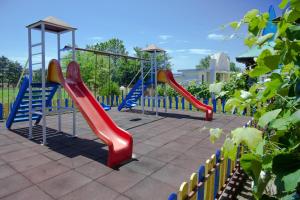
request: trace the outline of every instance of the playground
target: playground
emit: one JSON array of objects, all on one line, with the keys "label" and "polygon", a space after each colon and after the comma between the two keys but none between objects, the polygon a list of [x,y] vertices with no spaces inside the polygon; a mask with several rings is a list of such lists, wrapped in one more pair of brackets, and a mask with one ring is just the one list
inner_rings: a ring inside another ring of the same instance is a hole
[{"label": "playground", "polygon": [[170,111],[166,113],[161,108],[157,118],[150,108],[144,116],[139,109],[131,112],[119,112],[115,107],[107,113],[122,128],[132,134],[133,140],[133,160],[115,169],[106,166],[108,152],[107,147],[90,129],[82,116],[78,114],[77,119],[77,137],[72,139],[72,114],[62,114],[62,132],[56,133],[57,121],[56,116],[49,116],[47,122],[47,146],[41,146],[42,134],[41,125],[33,129],[34,140],[27,140],[28,127],[26,122],[18,123],[12,131],[5,129],[2,122],[1,127],[1,166],[0,197],[7,196],[8,199],[17,199],[22,196],[34,199],[125,199],[153,199],[153,193],[156,200],[167,199],[170,193],[176,191],[182,182],[214,153],[216,149],[220,147],[224,138],[213,145],[209,140],[209,128],[214,127],[222,128],[227,132],[248,122],[249,117],[242,117],[220,114],[215,114],[213,122],[205,121],[203,117],[200,117],[198,112],[188,111]]},{"label": "playground", "polygon": [[[92,30],[86,28],[85,20],[75,21],[85,28],[76,27],[54,16],[49,16],[26,25],[27,51],[25,66],[4,56],[0,56],[0,199],[11,200],[183,200],[268,199],[300,199],[300,110],[300,70],[299,66],[300,32],[300,3],[295,0],[282,0],[277,9],[272,4],[266,13],[255,9],[248,11],[240,21],[234,21],[207,35],[207,40],[224,41],[243,39],[244,44],[250,48],[246,52],[235,57],[236,62],[231,61],[225,43],[214,48],[224,46],[222,52],[203,48],[193,48],[194,43],[161,33],[156,42],[141,46],[133,46],[130,40],[130,54],[126,49],[123,41],[110,35],[111,39],[104,42],[101,36],[88,37],[99,41],[94,43],[81,36]],[[183,68],[175,72],[173,62],[177,65],[183,60],[188,64],[193,55],[205,55],[193,69]],[[180,44],[186,48],[168,49]],[[217,34],[221,30],[230,35]],[[243,67],[236,66],[237,62],[242,63]],[[140,30],[140,37],[146,33]],[[193,33],[190,37],[200,37]],[[190,25],[186,22],[180,26]],[[238,31],[245,32],[239,35]]]}]

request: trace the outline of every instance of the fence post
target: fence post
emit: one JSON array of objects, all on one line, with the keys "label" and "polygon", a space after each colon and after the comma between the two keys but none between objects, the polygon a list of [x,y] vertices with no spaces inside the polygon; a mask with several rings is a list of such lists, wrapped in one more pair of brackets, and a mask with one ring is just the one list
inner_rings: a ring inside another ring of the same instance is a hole
[{"label": "fence post", "polygon": [[225,113],[225,109],[226,99],[224,98],[223,97],[221,101],[222,107],[222,112]]},{"label": "fence post", "polygon": [[199,189],[198,187],[197,200],[204,200],[204,191],[205,187],[204,189],[205,175],[205,168],[202,164],[199,168],[198,173],[198,183],[202,182],[202,185]]},{"label": "fence post", "polygon": [[168,200],[177,200],[177,194],[175,193],[171,193],[169,197],[168,196]]},{"label": "fence post", "polygon": [[[194,173],[190,176],[189,189],[189,193],[191,193],[193,191],[197,191],[197,181],[198,183],[197,179],[197,175],[198,174]],[[197,200],[197,192],[189,199],[192,200]]]},{"label": "fence post", "polygon": [[212,100],[213,108],[213,112],[216,113],[217,109],[217,101],[214,97]]},{"label": "fence post", "polygon": [[178,111],[178,96],[175,96],[175,107]]},{"label": "fence post", "polygon": [[65,107],[68,108],[69,104],[68,100],[69,99],[65,98]]},{"label": "fence post", "polygon": [[216,152],[216,163],[217,165],[219,162],[218,168],[216,164],[215,174],[214,187],[214,198],[216,198],[219,190],[219,186],[220,174],[220,166],[221,156],[221,152],[222,151],[218,150]]},{"label": "fence post", "polygon": [[181,99],[182,106],[182,110],[185,110],[185,100],[183,96]]},{"label": "fence post", "polygon": [[114,95],[111,95],[111,104],[109,105],[113,106],[114,104]]},{"label": "fence post", "polygon": [[187,182],[183,182],[180,187],[178,194],[178,200],[186,200],[188,196],[188,186]]},{"label": "fence post", "polygon": [[203,101],[204,104],[208,105],[209,99],[208,98],[204,98]]},{"label": "fence post", "polygon": [[0,120],[3,120],[3,105],[4,104],[0,103]]}]

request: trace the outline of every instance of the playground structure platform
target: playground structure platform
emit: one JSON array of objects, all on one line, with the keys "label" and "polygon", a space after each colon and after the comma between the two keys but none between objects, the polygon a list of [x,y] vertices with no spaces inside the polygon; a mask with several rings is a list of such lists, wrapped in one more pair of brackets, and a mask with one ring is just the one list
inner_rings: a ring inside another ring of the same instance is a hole
[{"label": "playground structure platform", "polygon": [[0,187],[0,198],[15,199],[25,198],[30,199],[93,199],[140,200],[147,199],[166,200],[171,192],[176,192],[180,184],[184,181],[221,146],[225,137],[213,144],[209,142],[209,128],[222,128],[226,134],[235,128],[242,126],[249,121],[249,117],[219,114],[215,114],[213,121],[206,121],[199,116],[199,112],[170,110],[166,114],[162,109],[158,118],[155,114],[147,110],[143,116],[140,110],[134,110],[126,112],[118,112],[116,107],[107,112],[120,127],[132,134],[134,143],[133,150],[135,158],[117,169],[111,169],[105,165],[108,151],[107,146],[94,134],[78,111],[77,121],[77,137],[72,138],[72,114],[62,114],[62,132],[57,133],[57,116],[47,116],[47,146],[40,145],[42,138],[42,126],[35,126],[33,130],[33,140],[27,140],[28,128],[28,123],[22,122],[15,125],[12,130],[6,129],[4,123],[0,123]]}]

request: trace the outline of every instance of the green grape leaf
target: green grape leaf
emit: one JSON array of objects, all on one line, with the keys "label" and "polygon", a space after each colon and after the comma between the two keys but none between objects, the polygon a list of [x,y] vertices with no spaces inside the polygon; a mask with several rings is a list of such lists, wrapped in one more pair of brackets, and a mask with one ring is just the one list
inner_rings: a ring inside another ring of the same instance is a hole
[{"label": "green grape leaf", "polygon": [[254,19],[252,18],[254,18],[259,14],[259,10],[255,9],[253,9],[249,11],[245,14],[244,18],[244,22],[248,23]]},{"label": "green grape leaf", "polygon": [[257,45],[261,46],[262,45],[274,36],[274,33],[269,33],[265,35],[259,37],[257,41]]},{"label": "green grape leaf", "polygon": [[282,0],[282,1],[279,5],[280,10],[281,9],[284,9],[287,5],[289,1],[290,0]]},{"label": "green grape leaf", "polygon": [[256,184],[258,183],[258,181],[262,167],[262,161],[259,157],[254,155],[255,154],[245,154],[241,156],[240,162],[241,166],[246,173],[251,176]]},{"label": "green grape leaf", "polygon": [[283,131],[287,130],[291,122],[288,118],[278,118],[280,119],[275,119],[270,125],[270,127],[279,131]]},{"label": "green grape leaf", "polygon": [[210,140],[213,145],[217,139],[218,140],[221,136],[223,131],[223,130],[219,128],[211,128],[210,131]]},{"label": "green grape leaf", "polygon": [[238,29],[239,28],[241,23],[236,21],[232,22],[231,21],[230,26],[234,29]]},{"label": "green grape leaf", "polygon": [[237,149],[237,145],[235,145],[232,139],[228,138],[226,138],[223,145],[224,155],[225,158],[230,158],[232,160],[236,160]]},{"label": "green grape leaf", "polygon": [[247,128],[237,128],[232,131],[231,130],[232,139],[236,145],[242,143],[247,145],[251,150],[255,151],[256,148],[259,143],[262,142],[262,132],[259,130],[255,128],[249,127],[245,127]]},{"label": "green grape leaf", "polygon": [[260,127],[264,127],[268,124],[273,120],[277,118],[277,117],[281,111],[283,109],[275,109],[277,110],[273,110],[266,113],[261,117],[260,118],[258,122],[258,124]]},{"label": "green grape leaf", "polygon": [[295,124],[299,122],[300,122],[300,110],[298,110],[292,114],[289,118],[290,121]]}]

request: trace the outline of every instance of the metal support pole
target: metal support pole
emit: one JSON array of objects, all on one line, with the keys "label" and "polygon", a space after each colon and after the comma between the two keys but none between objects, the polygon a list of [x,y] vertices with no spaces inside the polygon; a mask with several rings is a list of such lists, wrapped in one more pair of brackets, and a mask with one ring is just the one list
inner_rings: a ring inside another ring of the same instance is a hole
[{"label": "metal support pole", "polygon": [[156,112],[156,116],[158,116],[158,98],[157,83],[157,64],[156,55],[157,57],[156,53],[156,49],[154,52],[154,63],[155,67],[154,65],[155,69],[155,102]]},{"label": "metal support pole", "polygon": [[[73,137],[76,137],[76,111],[75,104],[73,101]],[[74,61],[76,60],[75,53],[75,30],[72,30],[72,60]]]},{"label": "metal support pole", "polygon": [[[28,44],[29,48],[28,49],[28,53],[29,71],[29,133],[28,138],[31,139],[32,139],[32,47],[31,32],[31,28],[28,28]],[[2,86],[3,88],[3,83]]]},{"label": "metal support pole", "polygon": [[[165,108],[165,112],[167,112],[167,97],[166,86],[166,82],[164,85],[164,94]],[[167,68],[166,56],[166,52],[164,52],[164,68],[165,72]]]},{"label": "metal support pole", "polygon": [[[151,68],[151,91],[153,94],[154,90],[154,82],[153,84],[154,76],[153,78],[154,74],[154,72],[153,68],[154,70],[153,61],[153,56],[154,56],[151,52],[151,59],[150,57],[151,62],[150,60]],[[153,102],[153,98],[152,93],[150,98],[151,100],[151,104],[152,112],[154,111]]]},{"label": "metal support pole", "polygon": [[141,72],[142,86],[142,93],[141,100],[142,110],[142,114],[144,114],[144,70],[143,72],[144,66],[144,62],[145,61],[141,60]]},{"label": "metal support pole", "polygon": [[[58,99],[57,103],[58,115],[58,132],[61,132],[61,101],[62,103],[61,95],[62,97],[61,92],[61,85],[59,85],[58,90]],[[58,33],[57,36],[57,45],[58,53],[57,57],[59,64],[61,59],[60,42],[60,33]]]},{"label": "metal support pole", "polygon": [[41,45],[42,51],[42,115],[43,119],[42,123],[43,127],[42,126],[43,139],[42,144],[45,145],[47,144],[46,127],[46,94],[45,85],[46,87],[45,78],[45,25],[43,22],[41,25],[41,34],[42,42],[41,40],[42,46]]}]

